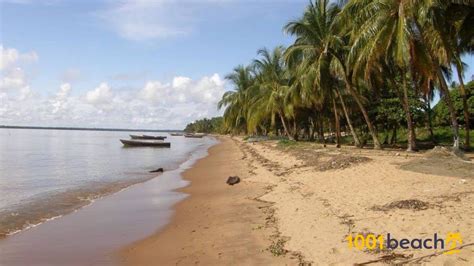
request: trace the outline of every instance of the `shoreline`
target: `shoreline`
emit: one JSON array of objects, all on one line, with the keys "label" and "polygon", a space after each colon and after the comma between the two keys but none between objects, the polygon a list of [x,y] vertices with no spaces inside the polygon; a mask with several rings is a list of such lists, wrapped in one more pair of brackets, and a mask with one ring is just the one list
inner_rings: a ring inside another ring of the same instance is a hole
[{"label": "shoreline", "polygon": [[[183,193],[175,192],[178,188],[186,186],[188,182],[181,178],[181,173],[190,167],[199,159],[207,154],[208,147],[214,145],[215,140],[209,140],[201,145],[205,145],[190,154],[185,161],[180,162],[178,167],[164,172],[149,180],[132,185],[113,193],[97,199],[91,203],[59,218],[53,219],[4,238],[0,239],[0,265],[30,265],[38,263],[48,265],[117,265],[117,260],[113,255],[117,250],[130,243],[146,237],[167,224],[173,213],[171,206],[187,197]],[[65,238],[70,240],[65,243]]]},{"label": "shoreline", "polygon": [[[91,205],[96,201],[117,193],[124,191],[136,185],[150,181],[159,176],[151,176],[146,177],[141,180],[133,180],[133,182],[123,184],[119,182],[116,184],[111,185],[92,192],[83,196],[78,196],[71,198],[75,201],[68,206],[61,208],[52,208],[50,207],[41,213],[36,216],[38,217],[24,217],[29,222],[17,223],[19,224],[11,227],[9,231],[0,231],[0,240],[10,237],[22,232],[25,232],[47,222],[55,220],[78,211]],[[69,195],[74,193],[74,191],[66,191],[53,196],[57,197],[64,195]],[[47,212],[46,210],[55,210],[55,215],[43,215]],[[54,202],[57,205],[65,205],[63,201]],[[77,188],[76,191],[82,191],[84,188]],[[23,209],[29,208],[33,207],[27,206]]]},{"label": "shoreline", "polygon": [[118,132],[82,132],[75,130],[69,132],[40,130],[36,132],[25,130],[0,129],[0,136],[9,139],[13,138],[12,144],[18,142],[22,145],[2,144],[5,148],[0,156],[2,160],[1,171],[6,175],[0,176],[0,192],[2,200],[0,204],[0,239],[20,233],[50,220],[67,215],[85,207],[99,199],[117,193],[133,185],[149,181],[158,174],[148,172],[159,167],[171,171],[190,158],[194,150],[202,148],[202,143],[207,143],[209,139],[201,142],[175,137],[165,134],[174,144],[170,150],[145,148],[141,149],[132,149],[124,148],[117,139],[124,138],[126,133]]},{"label": "shoreline", "polygon": [[[262,225],[269,223],[267,216],[262,210],[270,211],[271,204],[257,199],[269,189],[264,184],[248,183],[245,179],[247,169],[244,155],[236,143],[228,137],[219,137],[219,143],[211,147],[208,151],[208,156],[202,158],[182,174],[182,178],[190,182],[188,186],[176,190],[191,195],[173,207],[174,214],[169,223],[163,228],[152,235],[129,245],[120,250],[118,255],[122,264],[127,265],[147,265],[158,261],[163,265],[180,264],[184,265],[195,264],[270,264],[275,265],[296,264],[296,258],[275,256],[267,250],[272,244],[270,237],[278,233],[273,226],[267,227]],[[229,187],[225,182],[230,175],[237,175],[241,177],[241,183]]]},{"label": "shoreline", "polygon": [[[471,207],[474,202],[474,163],[463,161],[442,150],[417,154],[411,154],[397,150],[367,151],[348,147],[339,149],[330,145],[306,144],[294,147],[279,146],[278,142],[246,143],[239,138],[221,137],[221,143],[210,148],[208,156],[201,159],[183,174],[183,178],[192,182],[187,187],[177,190],[191,195],[173,207],[174,213],[169,224],[161,230],[120,250],[118,256],[122,265],[149,265],[158,261],[164,265],[215,264],[270,265],[294,265],[311,263],[332,264],[377,263],[428,263],[436,265],[469,265],[474,259],[472,223],[474,216]],[[346,239],[349,235],[366,234],[383,235],[389,233],[395,237],[420,238],[428,237],[434,233],[445,236],[451,232],[460,232],[465,245],[459,254],[445,255],[438,250],[399,249],[374,251],[349,249]],[[233,187],[224,183],[229,175],[241,176],[241,182]],[[450,169],[448,173],[439,169]]]}]

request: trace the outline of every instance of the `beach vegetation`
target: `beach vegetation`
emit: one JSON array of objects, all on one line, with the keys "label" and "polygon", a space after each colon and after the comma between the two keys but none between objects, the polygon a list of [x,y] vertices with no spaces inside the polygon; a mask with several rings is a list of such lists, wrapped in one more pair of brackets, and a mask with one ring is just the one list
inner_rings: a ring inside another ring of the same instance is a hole
[{"label": "beach vegetation", "polygon": [[216,133],[221,134],[225,133],[225,131],[223,127],[223,118],[221,117],[213,117],[215,118],[208,119],[206,118],[194,121],[194,122],[188,124],[184,130],[185,132],[192,133]]},{"label": "beach vegetation", "polygon": [[[409,151],[415,151],[425,146],[423,141],[428,141],[433,145],[447,142],[455,148],[470,149],[473,102],[473,81],[466,82],[463,75],[467,67],[462,60],[463,56],[474,52],[474,5],[472,1],[454,0],[449,1],[371,0],[352,0],[344,1],[312,0],[300,17],[283,25],[282,30],[294,38],[294,42],[287,47],[263,48],[257,51],[257,56],[250,64],[237,66],[226,78],[232,87],[223,96],[217,107],[224,110],[220,132],[249,135],[282,136],[292,141],[317,141],[323,143],[333,143],[338,147],[344,144],[381,149],[389,145],[401,145]],[[451,85],[454,72],[459,83]]]}]

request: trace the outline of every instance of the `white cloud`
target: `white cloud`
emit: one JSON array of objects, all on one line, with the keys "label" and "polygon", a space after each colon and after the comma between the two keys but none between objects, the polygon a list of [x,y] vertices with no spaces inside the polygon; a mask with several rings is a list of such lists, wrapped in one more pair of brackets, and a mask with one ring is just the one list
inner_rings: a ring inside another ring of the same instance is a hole
[{"label": "white cloud", "polygon": [[0,82],[0,90],[7,90],[20,89],[25,86],[26,86],[26,78],[24,72],[21,68],[17,67],[3,71],[2,76]]},{"label": "white cloud", "polygon": [[100,104],[108,103],[112,100],[113,94],[108,84],[104,82],[100,84],[97,88],[91,91],[87,92],[86,97],[87,102],[93,104],[93,105]]},{"label": "white cloud", "polygon": [[19,53],[18,50],[11,48],[4,48],[3,45],[0,45],[0,71],[3,71],[13,67],[14,66],[21,63],[29,63],[36,62],[38,59],[36,52],[32,51],[33,52],[23,53]]},{"label": "white cloud", "polygon": [[140,92],[139,95],[142,99],[147,100],[154,100],[163,99],[165,95],[164,91],[168,90],[169,86],[162,84],[158,81],[148,81]]},{"label": "white cloud", "polygon": [[17,100],[23,101],[33,96],[34,95],[28,83],[27,75],[22,67],[25,64],[32,63],[38,61],[38,56],[34,51],[25,53],[22,53],[13,48],[5,48],[0,44],[0,93],[5,93],[8,97],[7,93],[13,94]]},{"label": "white cloud", "polygon": [[4,47],[2,46],[0,46],[0,71],[3,70],[16,63],[18,60],[19,55],[17,50],[15,49],[2,48]]},{"label": "white cloud", "polygon": [[2,63],[0,83],[0,124],[17,125],[62,126],[131,128],[180,129],[190,122],[200,118],[216,116],[220,114],[216,107],[218,101],[222,96],[225,90],[224,80],[217,74],[202,77],[198,79],[193,79],[183,76],[177,76],[168,81],[163,81],[150,79],[144,82],[142,86],[124,89],[117,80],[110,84],[106,80],[90,90],[76,90],[75,85],[68,82],[64,82],[58,86],[57,92],[47,96],[29,83],[28,74],[21,68],[24,63],[38,60],[36,53],[21,53],[14,49],[2,49],[2,54],[6,54],[7,58]]},{"label": "white cloud", "polygon": [[109,0],[107,8],[97,13],[98,17],[103,21],[114,31],[122,37],[130,40],[139,41],[152,40],[187,35],[193,31],[199,21],[205,16],[206,12],[222,3],[233,2],[230,0],[193,0],[189,1],[171,0]]},{"label": "white cloud", "polygon": [[71,85],[68,83],[63,83],[60,87],[60,88],[56,95],[57,99],[62,99],[60,100],[66,99],[70,95],[71,89]]},{"label": "white cloud", "polygon": [[52,115],[57,114],[63,110],[66,110],[68,106],[68,103],[71,90],[71,85],[68,83],[63,83],[53,99],[50,99],[49,102],[52,108],[51,111]]},{"label": "white cloud", "polygon": [[29,86],[23,86],[25,87],[21,87],[19,91],[19,95],[18,100],[23,101],[30,98],[34,96],[34,94],[32,90],[31,90]]},{"label": "white cloud", "polygon": [[172,86],[178,88],[186,86],[191,82],[191,80],[190,78],[178,76],[173,79]]},{"label": "white cloud", "polygon": [[217,102],[220,98],[224,90],[224,82],[216,73],[210,77],[205,76],[199,80],[194,81],[189,78],[180,76],[174,78],[171,84],[163,84],[158,81],[149,81],[141,91],[139,95],[143,99],[152,102],[163,104],[195,103],[212,104],[217,104]]},{"label": "white cloud", "polygon": [[124,0],[120,1],[111,1],[108,9],[99,13],[99,17],[103,20],[116,32],[122,37],[131,40],[145,40],[170,37],[189,33],[191,29],[189,21],[187,4],[177,3],[177,1],[161,0]]}]

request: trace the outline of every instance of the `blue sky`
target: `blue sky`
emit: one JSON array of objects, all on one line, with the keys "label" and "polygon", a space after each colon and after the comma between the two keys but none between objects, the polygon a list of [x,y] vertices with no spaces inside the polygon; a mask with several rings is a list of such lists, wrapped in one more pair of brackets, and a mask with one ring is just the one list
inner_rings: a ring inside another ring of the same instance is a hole
[{"label": "blue sky", "polygon": [[162,128],[181,128],[188,122],[203,117],[217,115],[216,102],[228,87],[223,78],[235,65],[248,63],[256,56],[256,50],[265,46],[288,45],[292,39],[282,33],[283,24],[301,15],[307,2],[298,0],[278,1],[195,0],[183,1],[161,0],[86,0],[82,1],[64,0],[1,0],[1,41],[3,52],[11,58],[2,75],[14,77],[11,87],[17,88],[0,90],[0,124],[30,124],[52,126],[84,126]]},{"label": "blue sky", "polygon": [[[82,89],[86,90],[102,81],[124,86],[149,79],[169,80],[176,76],[186,76],[194,79],[215,73],[225,75],[237,64],[249,62],[255,55],[257,49],[266,46],[270,47],[280,44],[289,44],[291,39],[282,33],[282,26],[289,20],[298,16],[304,8],[306,1],[227,1],[175,1],[179,4],[160,5],[158,1],[142,1],[156,4],[144,4],[144,8],[130,4],[128,10],[124,7],[122,12],[118,11],[121,5],[141,1],[102,1],[98,0],[72,1],[42,1],[17,1],[24,4],[3,3],[2,9],[2,42],[4,47],[10,47],[23,51],[35,51],[39,57],[35,78],[31,83],[45,92],[54,93],[61,82],[61,77],[68,69],[81,73],[73,80],[79,87],[77,93]],[[133,26],[145,28],[131,33],[137,36],[129,36],[119,27],[127,27],[127,21]],[[147,33],[160,26],[171,29],[169,34]],[[127,12],[135,12],[130,17],[111,19],[106,16],[119,16]],[[139,20],[145,17],[141,24],[133,25],[133,20]],[[179,16],[186,16],[185,21],[174,17]],[[146,18],[155,12],[157,17]],[[123,78],[117,82],[118,76]]]},{"label": "blue sky", "polygon": [[[216,101],[228,87],[223,78],[236,65],[249,63],[256,55],[256,50],[263,47],[273,47],[280,44],[289,45],[292,39],[282,33],[283,24],[301,15],[306,5],[307,0],[175,0],[0,0],[1,8],[0,44],[11,60],[3,64],[2,76],[13,77],[11,88],[0,89],[0,124],[30,124],[46,126],[84,126],[158,128],[180,128],[194,119],[220,114],[215,107]],[[471,67],[466,75],[469,79],[474,73]],[[467,60],[468,65],[474,66],[472,57]]]}]

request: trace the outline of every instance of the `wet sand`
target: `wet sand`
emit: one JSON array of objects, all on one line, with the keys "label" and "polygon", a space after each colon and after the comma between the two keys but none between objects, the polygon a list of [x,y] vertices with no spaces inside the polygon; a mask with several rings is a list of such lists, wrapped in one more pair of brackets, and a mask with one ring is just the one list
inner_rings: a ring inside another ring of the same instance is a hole
[{"label": "wet sand", "polygon": [[273,226],[266,226],[270,204],[255,199],[264,194],[267,188],[264,183],[249,183],[244,180],[240,183],[233,186],[226,185],[227,176],[236,175],[243,177],[248,175],[248,169],[241,150],[230,138],[222,137],[221,143],[211,148],[208,156],[200,160],[190,169],[184,173],[184,178],[191,181],[191,185],[179,191],[190,194],[189,198],[177,204],[175,208],[176,212],[171,222],[161,231],[122,250],[119,255],[124,265],[189,265],[193,264],[212,265],[274,265],[297,264],[297,260],[281,256],[275,256],[267,249],[272,245],[271,236],[277,234]]}]

